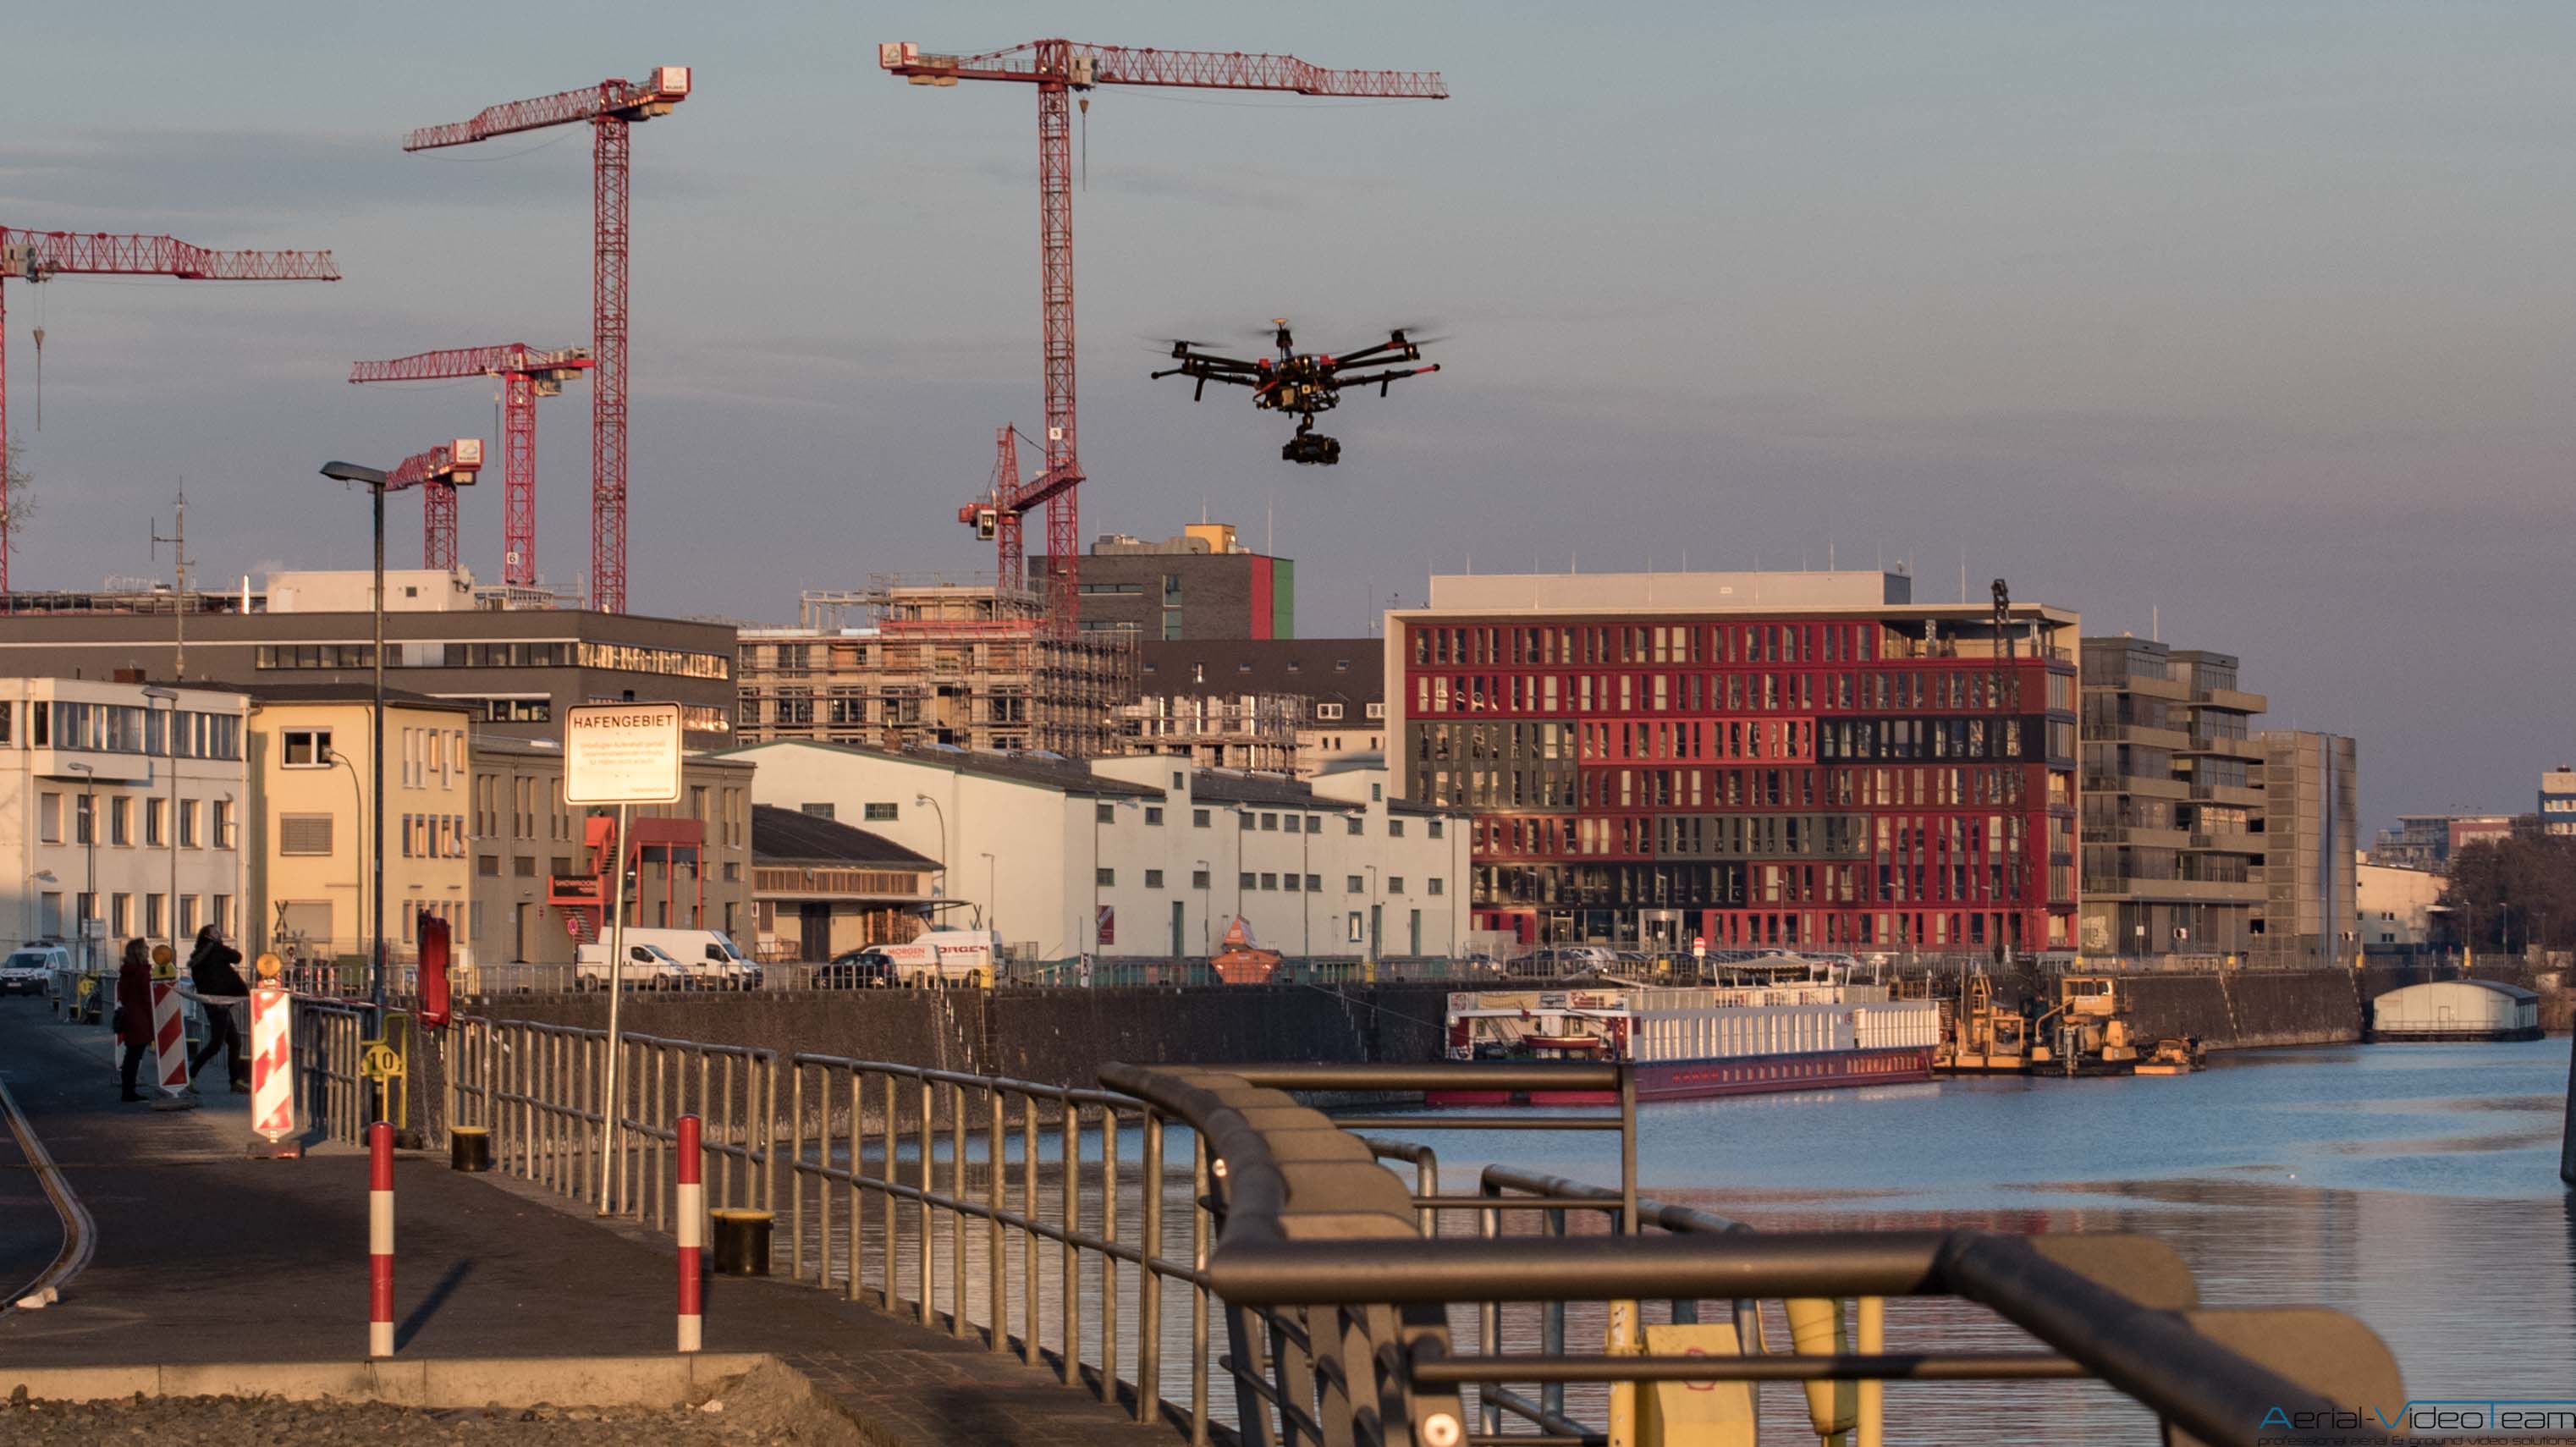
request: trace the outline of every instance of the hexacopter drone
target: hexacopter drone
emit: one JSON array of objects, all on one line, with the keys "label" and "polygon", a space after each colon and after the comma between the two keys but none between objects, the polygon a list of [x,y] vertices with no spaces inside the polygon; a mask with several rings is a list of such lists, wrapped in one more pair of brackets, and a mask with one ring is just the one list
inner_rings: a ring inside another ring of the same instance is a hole
[{"label": "hexacopter drone", "polygon": [[[1315,414],[1335,408],[1345,386],[1377,385],[1383,397],[1394,380],[1441,370],[1438,363],[1368,372],[1364,369],[1420,359],[1420,343],[1407,339],[1406,328],[1392,329],[1387,340],[1345,354],[1296,353],[1287,319],[1274,318],[1276,358],[1235,359],[1199,350],[1204,344],[1175,339],[1171,354],[1180,365],[1150,373],[1153,379],[1182,374],[1198,381],[1193,400],[1203,399],[1206,384],[1212,381],[1250,387],[1257,408],[1298,414],[1301,419],[1294,436],[1282,449],[1283,460],[1306,465],[1337,464],[1341,449],[1337,439],[1313,432]],[[1364,375],[1344,375],[1356,368]]]}]

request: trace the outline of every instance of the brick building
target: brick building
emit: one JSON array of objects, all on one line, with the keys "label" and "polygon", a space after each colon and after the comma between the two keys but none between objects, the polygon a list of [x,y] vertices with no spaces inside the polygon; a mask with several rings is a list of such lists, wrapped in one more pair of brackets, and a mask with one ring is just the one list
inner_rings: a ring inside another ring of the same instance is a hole
[{"label": "brick building", "polygon": [[1792,946],[1861,952],[2070,952],[2076,912],[2076,614],[2059,608],[2014,603],[2003,628],[1985,604],[1915,604],[1906,575],[1815,573],[1434,576],[1427,606],[1387,614],[1389,751],[1406,798],[1472,810],[1475,924],[1529,941],[1679,949],[1701,935],[1716,949]]}]

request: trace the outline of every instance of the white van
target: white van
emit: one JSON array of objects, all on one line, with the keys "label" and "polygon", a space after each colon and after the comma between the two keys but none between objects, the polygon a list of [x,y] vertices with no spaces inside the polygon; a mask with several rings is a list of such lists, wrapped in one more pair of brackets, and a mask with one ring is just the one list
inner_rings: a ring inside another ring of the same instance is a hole
[{"label": "white van", "polygon": [[623,935],[630,946],[639,943],[654,946],[679,963],[688,974],[692,985],[700,989],[755,989],[761,984],[762,972],[723,930],[644,928],[628,926]]},{"label": "white van", "polygon": [[877,944],[860,953],[857,963],[864,966],[882,959],[889,984],[910,987],[961,986],[991,988],[1001,948],[997,933],[987,930],[932,930],[905,944]]},{"label": "white van", "polygon": [[[689,984],[689,972],[673,957],[656,945],[638,942],[630,937],[626,943],[627,959],[618,976],[627,989],[681,989]],[[604,943],[583,943],[576,948],[576,982],[581,989],[606,989],[609,982],[609,946]]]}]

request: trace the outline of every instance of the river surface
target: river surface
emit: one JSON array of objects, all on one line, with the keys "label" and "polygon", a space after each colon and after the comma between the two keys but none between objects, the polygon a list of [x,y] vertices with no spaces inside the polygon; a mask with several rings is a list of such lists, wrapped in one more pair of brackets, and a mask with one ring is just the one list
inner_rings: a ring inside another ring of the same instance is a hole
[{"label": "river surface", "polygon": [[[2206,1305],[2325,1305],[2357,1315],[2392,1347],[2412,1398],[2576,1397],[2576,1200],[2557,1176],[2571,1045],[2556,1038],[2522,1044],[2357,1046],[2218,1053],[2205,1073],[2173,1079],[1995,1080],[1647,1105],[1640,1110],[1640,1176],[1651,1194],[1777,1229],[1979,1227],[2010,1231],[2136,1232],[2170,1243],[2195,1272]],[[1887,1390],[1890,1441],[2154,1441],[2152,1424],[2098,1385],[2037,1383],[2010,1387],[1893,1385]],[[1422,1136],[1440,1148],[1445,1181],[1468,1190],[1481,1163],[1501,1160],[1607,1185],[1618,1180],[1612,1139],[1575,1133],[1439,1132]],[[2006,1347],[2015,1334],[1996,1321],[1962,1321],[1957,1304],[1891,1303],[1889,1346]],[[1763,1441],[1808,1441],[1793,1395],[1765,1390]]]}]

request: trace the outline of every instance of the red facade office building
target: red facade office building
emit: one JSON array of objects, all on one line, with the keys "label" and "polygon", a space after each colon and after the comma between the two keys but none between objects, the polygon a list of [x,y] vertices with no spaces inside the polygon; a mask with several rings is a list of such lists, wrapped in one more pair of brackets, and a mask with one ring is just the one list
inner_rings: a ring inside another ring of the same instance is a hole
[{"label": "red facade office building", "polygon": [[1435,576],[1428,607],[1387,614],[1389,750],[1409,798],[1473,811],[1474,921],[1533,945],[1598,944],[1645,950],[1796,948],[1864,954],[2031,955],[2074,949],[2078,615],[2030,603],[1915,604],[1903,573],[1754,573]]}]

